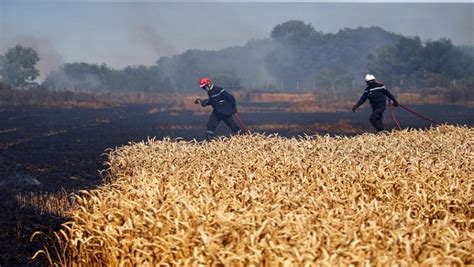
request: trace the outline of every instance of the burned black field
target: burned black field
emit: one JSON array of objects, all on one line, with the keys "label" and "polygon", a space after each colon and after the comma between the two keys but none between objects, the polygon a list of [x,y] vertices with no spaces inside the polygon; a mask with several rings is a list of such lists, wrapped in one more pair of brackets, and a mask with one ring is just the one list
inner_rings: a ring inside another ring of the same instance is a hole
[{"label": "burned black field", "polygon": [[[3,108],[0,112],[0,266],[9,266],[21,264],[41,264],[41,262],[32,263],[29,258],[42,246],[38,240],[29,242],[31,235],[36,231],[51,232],[57,229],[67,218],[19,203],[18,196],[33,192],[66,193],[93,188],[103,182],[98,170],[106,169],[104,151],[108,148],[114,148],[132,142],[154,137],[160,139],[165,137],[178,138],[186,140],[203,140],[208,116],[205,112],[196,114],[190,111],[176,112],[156,112],[153,105],[129,105],[120,107],[101,109]],[[241,117],[249,129],[255,132],[288,136],[323,134],[340,135],[355,135],[373,131],[368,119],[369,110],[365,109],[354,114],[350,112],[328,113],[280,113],[276,112],[242,113]],[[474,125],[473,108],[458,106],[423,105],[412,108],[439,121],[451,124]],[[402,128],[428,128],[430,123],[398,108],[396,112]],[[389,109],[385,113],[386,129],[393,129],[394,125],[390,118]],[[223,122],[217,130],[220,135],[230,134]],[[22,182],[24,177],[32,178],[40,184],[27,184],[31,181]]]}]

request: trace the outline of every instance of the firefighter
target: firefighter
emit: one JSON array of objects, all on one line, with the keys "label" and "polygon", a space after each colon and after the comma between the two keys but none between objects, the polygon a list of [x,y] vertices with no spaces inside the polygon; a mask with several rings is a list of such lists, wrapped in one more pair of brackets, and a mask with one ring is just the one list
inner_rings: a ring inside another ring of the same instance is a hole
[{"label": "firefighter", "polygon": [[371,123],[378,132],[384,131],[383,117],[383,113],[386,108],[386,96],[392,101],[394,106],[397,107],[399,103],[383,84],[377,81],[374,75],[368,74],[365,77],[365,79],[367,86],[363,94],[358,102],[353,106],[352,111],[353,112],[368,99],[372,107],[372,113],[369,119]]},{"label": "firefighter", "polygon": [[213,111],[207,124],[206,140],[210,140],[215,137],[215,131],[220,121],[224,121],[225,124],[236,134],[240,134],[242,131],[241,127],[235,122],[233,118],[233,114],[237,112],[236,103],[235,98],[221,87],[214,85],[212,81],[208,78],[203,78],[199,80],[199,86],[207,92],[209,98],[204,100],[200,99],[197,99],[193,102],[196,104],[200,103],[202,107],[212,105]]}]

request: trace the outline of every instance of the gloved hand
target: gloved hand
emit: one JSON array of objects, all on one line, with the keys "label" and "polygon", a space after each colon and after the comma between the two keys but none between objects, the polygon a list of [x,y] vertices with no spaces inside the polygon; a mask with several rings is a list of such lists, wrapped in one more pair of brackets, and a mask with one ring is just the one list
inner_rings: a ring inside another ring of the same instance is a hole
[{"label": "gloved hand", "polygon": [[352,107],[352,112],[355,113],[355,112],[358,107],[359,106],[355,105]]},{"label": "gloved hand", "polygon": [[201,103],[201,99],[198,98],[194,100],[194,104],[198,104]]},{"label": "gloved hand", "polygon": [[209,100],[207,99],[203,100],[200,100],[200,103],[202,107],[207,107],[205,106],[209,105]]},{"label": "gloved hand", "polygon": [[393,103],[394,108],[395,107],[399,106],[399,104],[397,100],[394,100]]}]

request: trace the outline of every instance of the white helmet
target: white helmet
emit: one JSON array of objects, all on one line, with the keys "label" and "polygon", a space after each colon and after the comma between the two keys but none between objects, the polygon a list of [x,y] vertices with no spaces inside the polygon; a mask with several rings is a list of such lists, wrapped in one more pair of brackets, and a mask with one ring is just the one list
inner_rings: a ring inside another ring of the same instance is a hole
[{"label": "white helmet", "polygon": [[368,74],[366,74],[365,79],[366,82],[371,81],[376,79],[374,75]]}]

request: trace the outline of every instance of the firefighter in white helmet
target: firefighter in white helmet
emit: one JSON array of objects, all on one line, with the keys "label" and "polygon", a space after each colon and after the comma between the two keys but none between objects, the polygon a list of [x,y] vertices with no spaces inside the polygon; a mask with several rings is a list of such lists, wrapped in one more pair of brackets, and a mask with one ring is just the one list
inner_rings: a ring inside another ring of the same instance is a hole
[{"label": "firefighter in white helmet", "polygon": [[399,105],[396,99],[384,85],[376,80],[375,76],[371,74],[366,74],[365,79],[367,86],[363,94],[358,102],[353,106],[352,110],[353,112],[368,99],[371,105],[372,109],[372,113],[369,119],[371,123],[378,132],[384,131],[383,117],[383,113],[386,108],[386,96],[392,101],[394,106],[396,107]]}]

